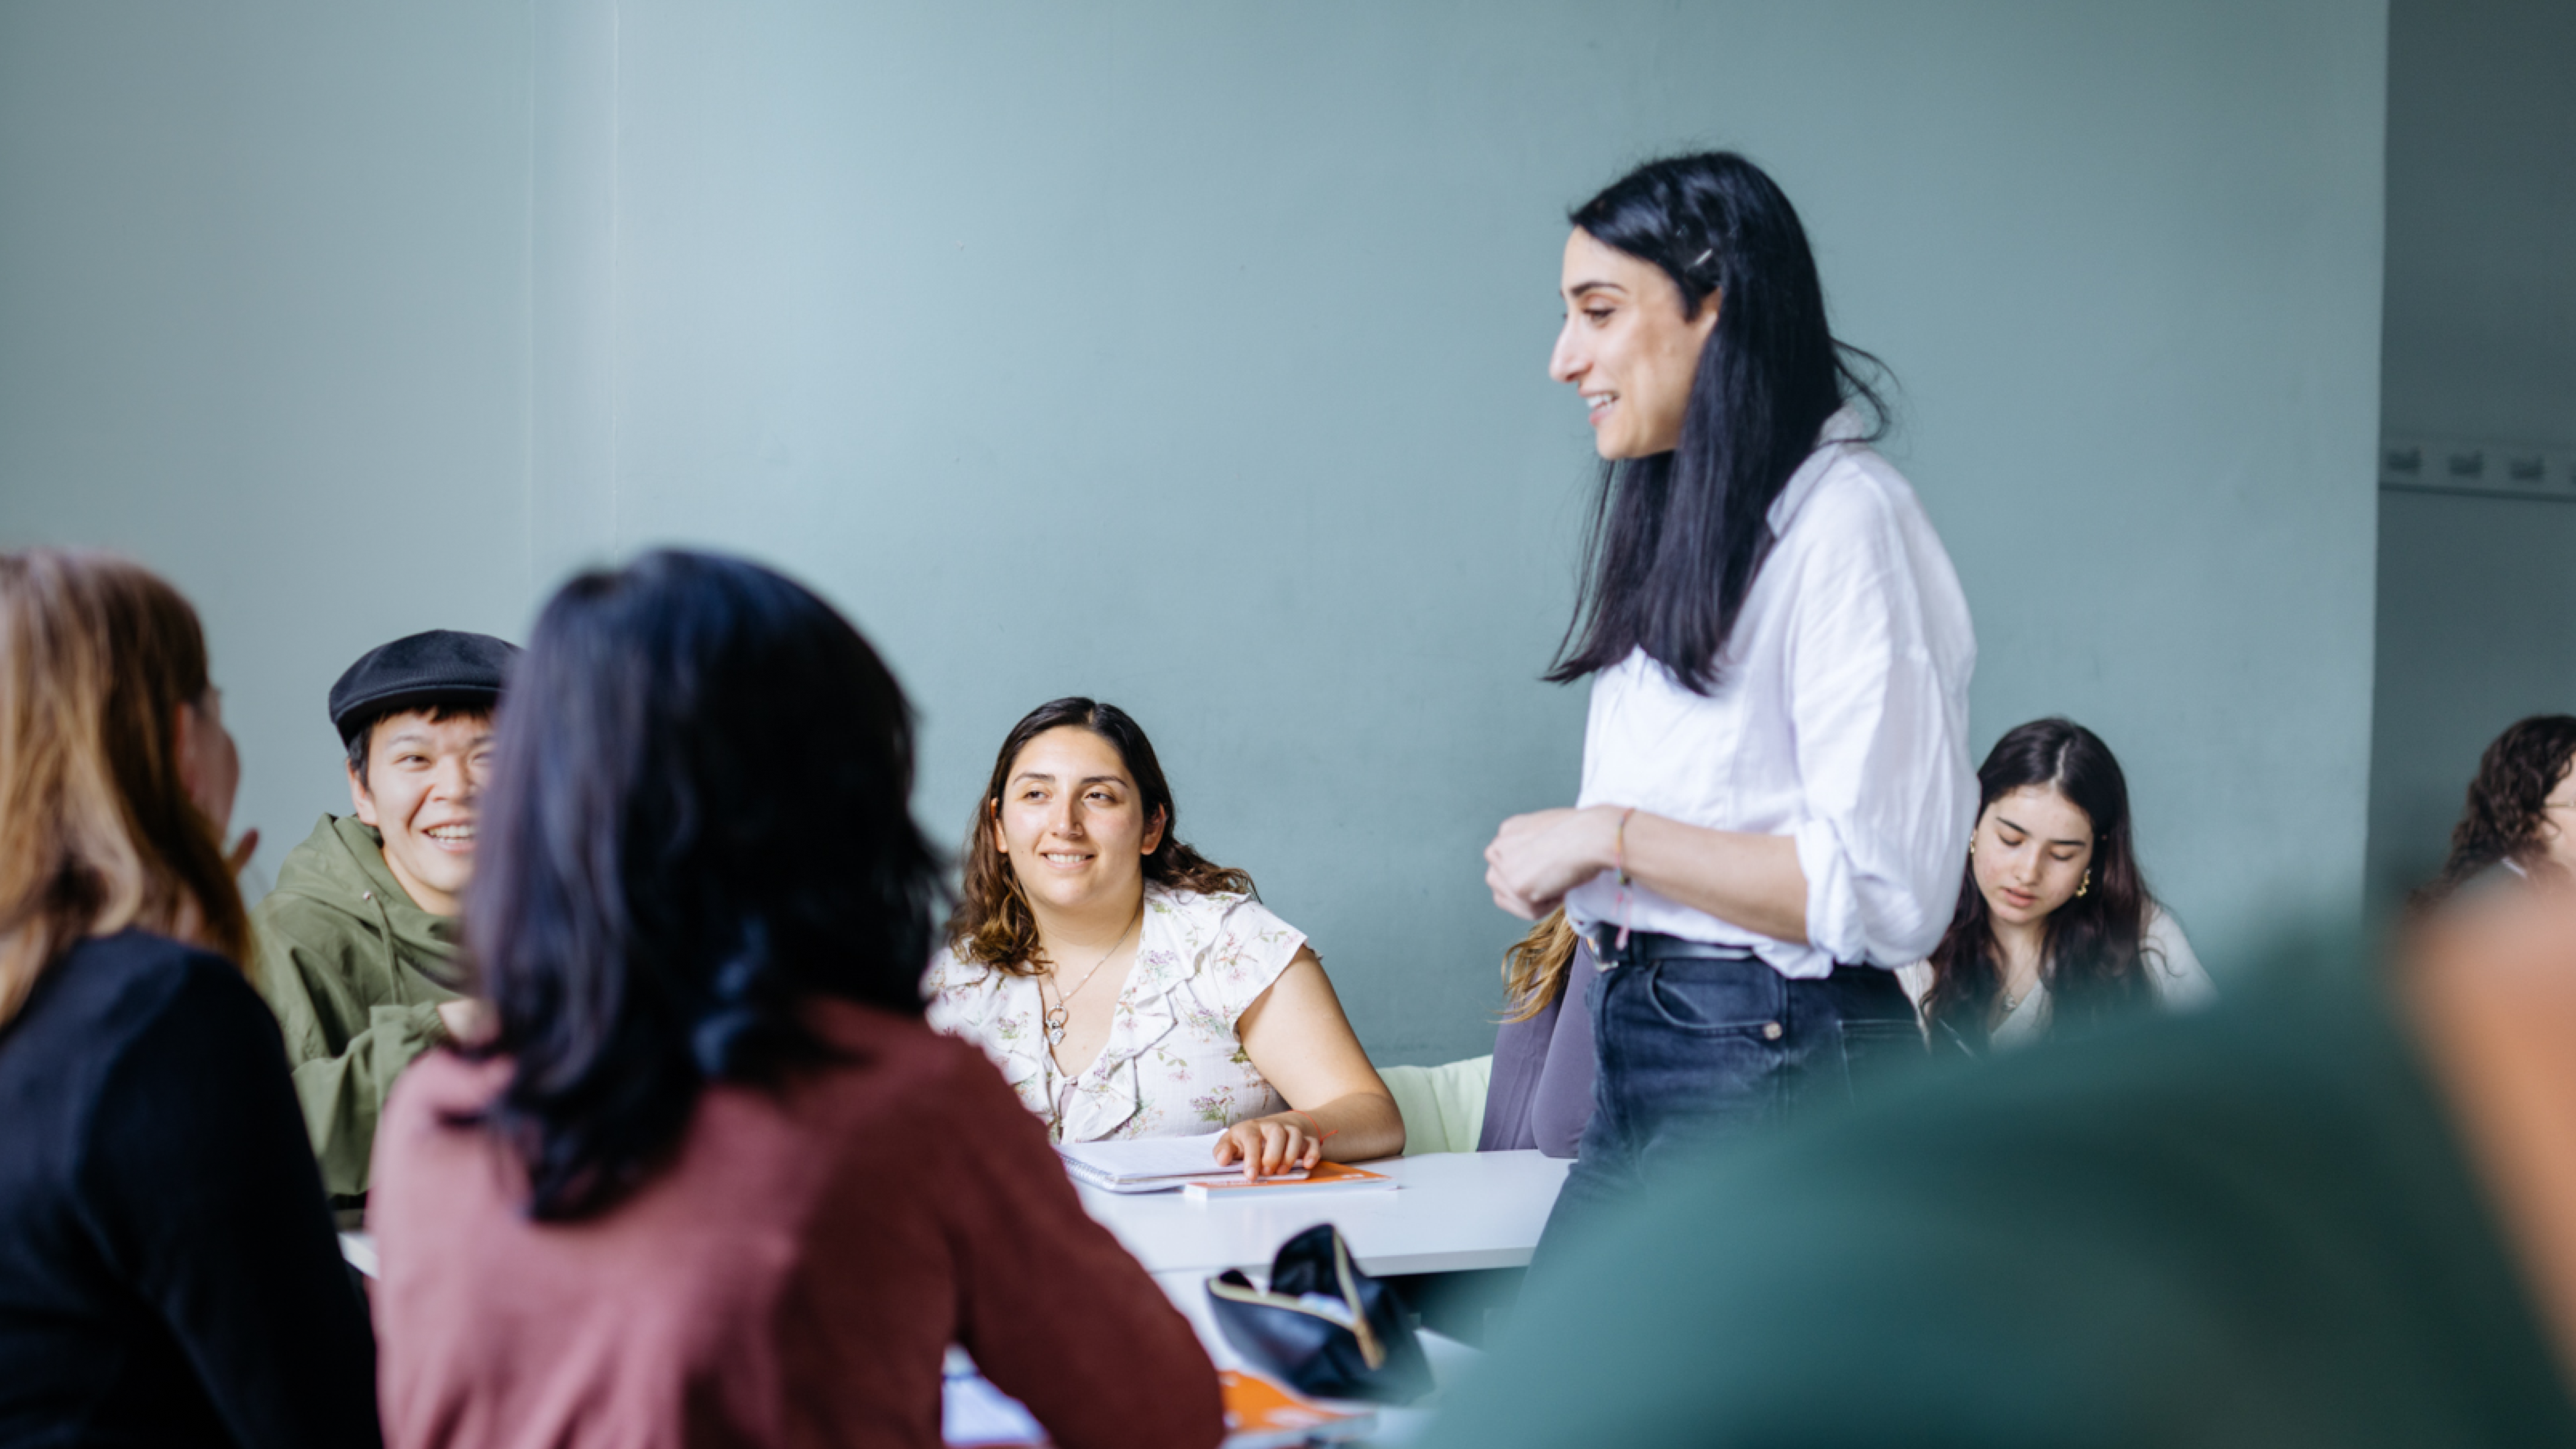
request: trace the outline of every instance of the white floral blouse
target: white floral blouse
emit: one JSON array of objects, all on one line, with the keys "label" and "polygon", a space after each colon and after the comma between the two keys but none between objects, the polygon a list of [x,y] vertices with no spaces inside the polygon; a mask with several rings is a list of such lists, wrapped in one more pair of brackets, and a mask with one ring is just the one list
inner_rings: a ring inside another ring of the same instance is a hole
[{"label": "white floral blouse", "polygon": [[1237,1020],[1283,973],[1307,939],[1248,895],[1173,890],[1148,882],[1136,959],[1115,1006],[1110,1035],[1098,1056],[1069,1086],[1045,1045],[1038,980],[962,961],[948,948],[937,954],[928,975],[931,1025],[979,1046],[996,1062],[1027,1108],[1048,1122],[1052,1139],[1059,1142],[1197,1135],[1286,1109],[1285,1101],[1253,1065],[1236,1032]]}]

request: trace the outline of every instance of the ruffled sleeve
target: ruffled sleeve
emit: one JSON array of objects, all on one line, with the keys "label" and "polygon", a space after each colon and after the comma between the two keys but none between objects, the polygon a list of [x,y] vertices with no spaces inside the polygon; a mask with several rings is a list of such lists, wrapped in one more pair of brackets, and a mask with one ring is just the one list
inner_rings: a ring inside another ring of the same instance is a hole
[{"label": "ruffled sleeve", "polygon": [[1222,1015],[1228,1028],[1275,983],[1306,944],[1306,937],[1250,896],[1230,893],[1192,894],[1161,892],[1183,952],[1195,970],[1189,973],[1203,1001]]},{"label": "ruffled sleeve", "polygon": [[952,950],[943,947],[934,959],[924,981],[927,998],[926,1020],[935,1030],[978,1046],[1016,1085],[1033,1073],[1036,1065],[1027,1049],[1025,1025],[1012,1020],[1008,977],[986,965],[961,960]]},{"label": "ruffled sleeve", "polygon": [[923,987],[926,997],[926,1019],[933,1028],[951,1036],[971,1037],[971,1024],[980,1017],[979,1004],[966,990],[968,977],[982,975],[980,968],[967,969],[952,950],[944,946],[933,957],[924,978]]}]

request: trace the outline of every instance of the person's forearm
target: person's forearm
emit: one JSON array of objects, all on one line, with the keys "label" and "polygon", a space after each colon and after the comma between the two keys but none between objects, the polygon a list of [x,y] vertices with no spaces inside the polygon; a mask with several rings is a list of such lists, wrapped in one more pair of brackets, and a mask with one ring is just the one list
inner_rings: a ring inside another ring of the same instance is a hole
[{"label": "person's forearm", "polygon": [[433,1045],[439,1016],[428,1002],[372,1008],[370,1026],[350,1037],[336,1056],[309,1058],[291,1065],[291,1078],[327,1192],[338,1197],[354,1197],[369,1191],[373,1133],[392,1083],[409,1064]]},{"label": "person's forearm", "polygon": [[1400,1155],[1405,1147],[1405,1128],[1399,1111],[1390,1097],[1364,1091],[1350,1093],[1314,1108],[1278,1114],[1293,1121],[1312,1122],[1312,1132],[1323,1139],[1323,1157],[1329,1161],[1353,1162]]},{"label": "person's forearm", "polygon": [[[1715,830],[1686,824],[1639,810],[1626,819],[1624,857],[1629,876],[1661,896],[1762,935],[1793,944],[1807,944],[1807,886],[1794,837]],[[1615,843],[1619,811],[1610,812]]]}]

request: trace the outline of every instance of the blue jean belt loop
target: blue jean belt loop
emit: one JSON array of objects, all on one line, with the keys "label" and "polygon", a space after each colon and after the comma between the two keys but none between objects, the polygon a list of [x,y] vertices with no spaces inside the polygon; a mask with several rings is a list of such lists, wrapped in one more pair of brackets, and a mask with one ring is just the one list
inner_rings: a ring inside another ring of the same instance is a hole
[{"label": "blue jean belt loop", "polygon": [[1597,924],[1586,936],[1586,942],[1592,953],[1596,970],[1603,973],[1613,970],[1618,963],[1610,949],[1613,931]]}]

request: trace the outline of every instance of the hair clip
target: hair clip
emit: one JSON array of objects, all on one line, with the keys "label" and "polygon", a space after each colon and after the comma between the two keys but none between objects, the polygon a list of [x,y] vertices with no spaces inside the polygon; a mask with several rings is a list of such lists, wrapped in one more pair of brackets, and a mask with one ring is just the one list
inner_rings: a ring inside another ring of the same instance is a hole
[{"label": "hair clip", "polygon": [[1704,251],[1689,264],[1691,269],[1695,270],[1708,262],[1713,255],[1713,247]]}]

